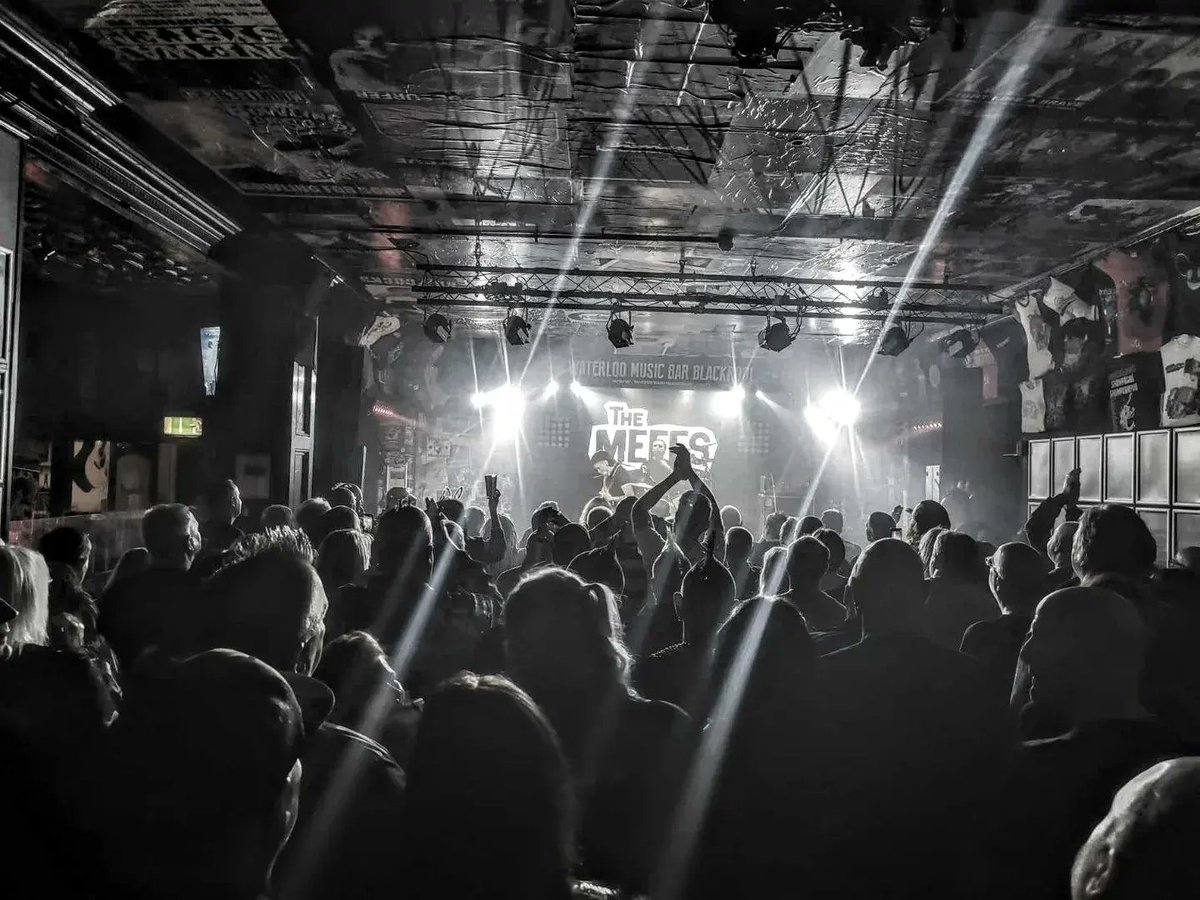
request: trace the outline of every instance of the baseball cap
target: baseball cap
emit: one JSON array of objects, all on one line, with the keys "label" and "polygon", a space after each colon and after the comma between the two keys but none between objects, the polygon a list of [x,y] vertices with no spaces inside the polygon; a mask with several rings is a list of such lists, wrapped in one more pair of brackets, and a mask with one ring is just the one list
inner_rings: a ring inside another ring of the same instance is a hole
[{"label": "baseball cap", "polygon": [[146,798],[154,809],[174,808],[195,822],[221,820],[278,795],[296,761],[300,758],[333,706],[333,693],[314,679],[296,675],[284,676],[259,659],[232,650],[216,649],[179,660],[165,660],[132,680],[126,691],[120,715],[109,731],[114,780],[128,798]]}]

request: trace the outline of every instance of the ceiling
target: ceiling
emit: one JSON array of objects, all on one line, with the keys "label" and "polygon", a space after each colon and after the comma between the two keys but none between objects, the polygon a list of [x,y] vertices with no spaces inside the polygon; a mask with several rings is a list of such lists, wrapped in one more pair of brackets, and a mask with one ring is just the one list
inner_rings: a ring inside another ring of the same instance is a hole
[{"label": "ceiling", "polygon": [[[27,0],[42,26],[103,68],[105,80],[138,113],[231,185],[256,213],[290,232],[379,300],[409,308],[441,283],[429,266],[673,274],[671,293],[697,287],[721,294],[728,276],[823,278],[846,282],[841,301],[855,309],[853,281],[913,277],[937,284],[1006,288],[1200,209],[1200,17],[1075,15],[1056,24],[1001,10],[971,21],[965,50],[952,53],[948,31],[895,52],[885,73],[858,65],[859,52],[836,33],[793,32],[766,68],[742,69],[699,0],[457,0],[381,0],[167,3],[157,0]],[[638,336],[658,341],[759,330],[762,318],[655,314],[637,316]],[[491,329],[505,311],[479,308],[473,294],[448,311],[468,329]],[[554,332],[593,330],[606,311],[558,311],[548,318]],[[823,320],[805,329],[819,335],[860,333],[858,320]],[[733,248],[717,245],[724,228]]]}]

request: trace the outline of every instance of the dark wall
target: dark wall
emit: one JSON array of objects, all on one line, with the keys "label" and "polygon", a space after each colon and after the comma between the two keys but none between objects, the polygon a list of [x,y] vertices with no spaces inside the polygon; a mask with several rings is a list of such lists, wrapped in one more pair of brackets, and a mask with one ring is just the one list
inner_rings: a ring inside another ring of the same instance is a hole
[{"label": "dark wall", "polygon": [[189,414],[204,416],[208,403],[204,395],[200,351],[200,328],[219,323],[215,290],[190,292],[174,288],[143,287],[118,293],[26,277],[23,283],[17,421],[18,433],[38,438],[105,439],[114,441],[155,442],[161,439],[163,415]]}]

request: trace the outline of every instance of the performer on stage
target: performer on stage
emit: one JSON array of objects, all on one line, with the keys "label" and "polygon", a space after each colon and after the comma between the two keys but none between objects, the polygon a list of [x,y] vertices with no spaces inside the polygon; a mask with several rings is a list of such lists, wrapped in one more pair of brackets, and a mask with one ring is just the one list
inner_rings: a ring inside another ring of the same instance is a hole
[{"label": "performer on stage", "polygon": [[638,496],[635,487],[637,481],[623,466],[619,465],[611,454],[606,451],[598,451],[591,456],[591,462],[597,474],[602,480],[601,489],[596,493],[612,503],[616,503],[627,496]]},{"label": "performer on stage", "polygon": [[662,439],[657,439],[652,442],[650,459],[642,467],[642,472],[645,479],[649,484],[657,484],[671,475],[673,468],[673,461],[668,451],[666,441]]}]

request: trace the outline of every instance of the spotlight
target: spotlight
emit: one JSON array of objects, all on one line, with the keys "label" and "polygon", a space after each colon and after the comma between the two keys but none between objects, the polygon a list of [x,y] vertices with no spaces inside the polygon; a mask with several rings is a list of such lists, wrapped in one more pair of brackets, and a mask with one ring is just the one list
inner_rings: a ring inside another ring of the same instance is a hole
[{"label": "spotlight", "polygon": [[760,348],[770,350],[774,352],[781,352],[793,343],[796,332],[791,331],[782,317],[778,316],[778,322],[768,324],[759,332],[758,341]]},{"label": "spotlight", "polygon": [[578,396],[583,394],[584,388],[582,384],[577,380],[573,380],[570,384],[570,389],[572,393]]},{"label": "spotlight", "polygon": [[854,425],[861,413],[861,405],[854,394],[843,388],[839,388],[829,392],[822,397],[818,405],[822,412],[837,425],[847,427]]},{"label": "spotlight", "polygon": [[487,404],[488,400],[487,395],[481,392],[474,392],[470,398],[470,402],[473,408],[478,409],[482,409]]},{"label": "spotlight", "polygon": [[504,321],[503,327],[505,338],[510,345],[519,346],[529,344],[531,327],[527,320],[514,313],[508,315]]},{"label": "spotlight", "polygon": [[739,413],[746,396],[746,391],[742,385],[736,384],[729,389],[716,393],[713,398],[713,405],[719,415],[733,415]]},{"label": "spotlight", "polygon": [[767,394],[761,389],[757,389],[754,393],[755,398],[760,401],[767,401]]},{"label": "spotlight", "polygon": [[886,289],[881,287],[871,290],[863,300],[863,304],[868,311],[879,312],[889,309],[891,305],[891,298]]},{"label": "spotlight", "polygon": [[617,318],[614,314],[607,324],[607,338],[614,348],[620,349],[630,347],[634,342],[632,321]]},{"label": "spotlight", "polygon": [[735,230],[727,226],[720,229],[718,236],[717,242],[719,249],[724,252],[728,252],[732,250],[734,246]]},{"label": "spotlight", "polygon": [[542,393],[542,400],[548,400],[552,399],[557,395],[560,388],[558,381],[551,379],[545,388]]},{"label": "spotlight", "polygon": [[491,392],[490,403],[492,410],[492,418],[493,436],[497,443],[515,440],[520,431],[522,419],[526,404],[525,397],[519,388],[510,383]]},{"label": "spotlight", "polygon": [[959,329],[940,340],[941,350],[957,359],[965,359],[978,345],[979,339],[967,329]]},{"label": "spotlight", "polygon": [[450,340],[452,332],[452,323],[446,316],[440,313],[433,313],[425,318],[423,325],[424,334],[432,341],[436,343],[445,343]]},{"label": "spotlight", "polygon": [[880,355],[892,357],[898,356],[911,345],[912,339],[901,325],[893,325],[881,337],[876,352]]}]

